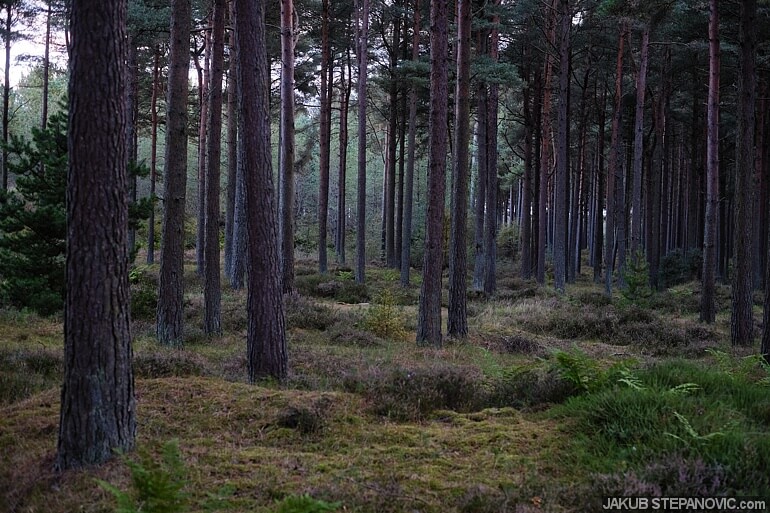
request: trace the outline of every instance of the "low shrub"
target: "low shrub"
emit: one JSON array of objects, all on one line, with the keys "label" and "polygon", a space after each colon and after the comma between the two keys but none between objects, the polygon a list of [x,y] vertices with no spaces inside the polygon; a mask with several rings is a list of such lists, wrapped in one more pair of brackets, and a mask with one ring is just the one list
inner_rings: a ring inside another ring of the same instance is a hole
[{"label": "low shrub", "polygon": [[677,249],[663,256],[660,262],[659,273],[659,283],[662,288],[668,288],[697,279],[700,275],[702,267],[702,252],[698,249],[691,249],[687,250]]},{"label": "low shrub", "polygon": [[394,293],[389,288],[385,288],[377,295],[372,303],[364,312],[361,327],[365,330],[370,332],[383,339],[402,340],[406,338],[407,334],[405,327],[405,321],[402,309],[396,305]]},{"label": "low shrub", "polygon": [[146,378],[178,377],[191,376],[200,376],[208,374],[206,361],[200,356],[192,352],[181,350],[171,350],[159,349],[152,352],[142,352],[134,354],[134,372],[137,377]]},{"label": "low shrub", "polygon": [[158,279],[148,266],[137,266],[130,270],[129,276],[131,303],[131,314],[133,319],[150,319],[154,318],[156,314],[158,295]]},{"label": "low shrub", "polygon": [[284,296],[284,304],[286,320],[286,328],[292,328],[325,330],[336,321],[336,314],[334,310],[328,306],[312,301],[296,294]]}]

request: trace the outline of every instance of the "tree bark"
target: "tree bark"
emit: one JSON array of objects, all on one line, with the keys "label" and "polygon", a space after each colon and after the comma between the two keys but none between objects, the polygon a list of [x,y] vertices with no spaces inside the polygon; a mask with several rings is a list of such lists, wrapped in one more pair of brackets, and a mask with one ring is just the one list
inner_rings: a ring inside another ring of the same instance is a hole
[{"label": "tree bark", "polygon": [[386,265],[391,268],[396,268],[395,237],[395,223],[396,219],[395,212],[397,148],[398,144],[398,83],[396,75],[398,64],[398,46],[400,41],[401,23],[401,15],[397,13],[394,21],[393,36],[390,51],[389,69],[390,73],[390,83],[388,89],[389,102],[388,123],[388,167],[385,198],[386,212],[385,222],[386,232],[385,236],[386,242],[385,249]]},{"label": "tree bark", "polygon": [[[339,264],[346,264],[346,259],[347,203],[346,198],[347,164],[348,136],[349,132],[348,125],[350,99],[352,88],[352,68],[349,48],[346,48],[346,66],[341,68],[340,120],[339,143],[338,198],[337,244],[336,245],[337,257]],[[344,71],[347,67],[347,81],[345,81]]]},{"label": "tree bark", "polygon": [[114,450],[129,450],[134,446],[136,431],[136,409],[132,363],[127,241],[128,215],[127,195],[126,106],[127,80],[126,1],[74,0],[71,5],[72,53],[70,58],[67,208],[67,253],[66,258],[67,292],[65,319],[64,382],[61,395],[61,407],[56,467],[63,470],[98,464],[114,456]]},{"label": "tree bark", "polygon": [[458,0],[457,71],[455,102],[455,136],[451,204],[451,219],[449,265],[449,288],[448,333],[451,337],[464,338],[468,336],[467,308],[467,254],[466,235],[467,227],[470,127],[470,47],[471,15],[470,0]]},{"label": "tree bark", "polygon": [[560,23],[559,34],[559,95],[558,104],[556,173],[555,182],[555,221],[553,258],[554,262],[554,288],[561,293],[565,292],[566,275],[568,204],[568,189],[567,185],[569,170],[569,133],[568,106],[570,62],[570,44],[571,16],[569,0],[559,0]]},{"label": "tree bark", "polygon": [[205,207],[206,185],[206,179],[207,173],[206,168],[207,124],[209,103],[208,102],[208,93],[210,78],[211,30],[209,25],[204,32],[204,63],[201,67],[197,54],[194,59],[198,77],[199,104],[198,161],[198,196],[196,246],[196,264],[198,275],[202,277],[204,273],[205,245],[205,223],[206,211]]},{"label": "tree bark", "polygon": [[221,286],[219,225],[220,217],[220,181],[222,120],[224,61],[226,0],[213,0],[211,68],[208,96],[209,108],[208,106],[206,164],[205,224],[204,243],[204,319],[203,332],[208,335],[221,335]]},{"label": "tree bark", "polygon": [[423,265],[423,279],[419,302],[418,324],[416,338],[418,344],[438,347],[442,346],[441,319],[441,283],[443,266],[444,209],[446,150],[447,152],[448,86],[448,67],[447,63],[448,41],[448,0],[434,0],[431,4],[430,64],[431,68],[430,79],[431,92],[429,118],[429,151],[425,254]]},{"label": "tree bark", "polygon": [[358,143],[357,180],[358,197],[357,202],[356,256],[355,277],[356,283],[365,283],[366,251],[366,172],[367,130],[366,115],[368,59],[369,0],[359,0],[359,27],[357,40],[358,56]]},{"label": "tree bark", "polygon": [[147,260],[147,264],[153,264],[155,260],[155,206],[157,174],[157,143],[158,121],[158,109],[157,102],[160,89],[160,46],[156,45],[154,51],[153,82],[151,100],[151,144],[150,171],[150,198],[153,203],[148,222]]},{"label": "tree bark", "polygon": [[288,367],[278,243],[271,160],[269,104],[270,81],[265,36],[265,1],[234,0],[236,53],[239,57],[238,75],[239,131],[244,136],[240,151],[244,169],[248,171],[245,178],[247,202],[248,250],[248,317],[247,346],[249,379],[252,383],[268,376],[280,381],[286,379]]},{"label": "tree bark", "polygon": [[281,100],[280,109],[281,113],[280,166],[279,175],[280,179],[279,212],[279,237],[281,248],[281,260],[282,288],[284,293],[291,293],[295,292],[294,279],[294,173],[295,138],[294,115],[294,42],[295,34],[293,24],[293,0],[281,0]]},{"label": "tree bark", "polygon": [[740,4],[740,27],[739,31],[740,51],[739,57],[738,118],[736,149],[735,215],[734,236],[735,243],[731,327],[731,341],[734,346],[744,346],[751,345],[753,341],[753,301],[752,248],[754,189],[753,183],[755,151],[754,146],[755,123],[756,79],[756,0],[742,0]]},{"label": "tree bark", "polygon": [[[498,166],[498,134],[499,86],[496,82],[491,82],[489,86],[488,94],[487,139],[486,149],[487,153],[486,190],[486,206],[484,226],[484,281],[483,288],[485,295],[490,296],[496,292],[497,237],[499,221],[499,206],[498,193],[499,189]],[[498,60],[499,44],[499,27],[500,19],[498,14],[494,14],[492,18],[492,26],[490,33],[489,56],[495,64]],[[499,6],[501,0],[493,0],[493,6]]]},{"label": "tree bark", "polygon": [[[411,244],[413,217],[414,172],[415,168],[416,133],[417,105],[418,97],[416,84],[412,83],[409,94],[409,111],[407,157],[404,191],[404,213],[402,235],[401,274],[401,285],[406,288],[410,282]],[[420,0],[414,0],[412,44],[411,60],[416,63],[419,59],[420,31],[421,20],[420,7]]]},{"label": "tree bark", "polygon": [[634,136],[634,142],[631,209],[631,242],[630,249],[633,259],[639,257],[638,252],[643,245],[642,236],[642,181],[644,154],[643,140],[644,136],[644,110],[649,50],[650,25],[646,24],[643,29],[640,53],[640,62],[637,79]]},{"label": "tree bark", "polygon": [[531,45],[525,45],[523,58],[524,62],[522,72],[525,84],[522,91],[524,134],[523,148],[524,152],[524,172],[521,183],[520,243],[521,253],[520,275],[522,279],[527,280],[532,277],[532,231],[533,147],[533,132],[535,128],[533,124],[531,100],[531,92],[532,88],[530,72],[531,64]]},{"label": "tree bark", "polygon": [[162,232],[156,335],[160,343],[166,345],[181,345],[183,341],[184,245],[184,225],[187,169],[187,110],[190,32],[191,28],[191,9],[190,0],[172,0],[171,39],[169,58],[169,70],[167,100],[165,164],[164,169],[164,212]]},{"label": "tree bark", "polygon": [[321,20],[322,32],[321,51],[322,49],[320,91],[320,118],[319,141],[320,145],[319,168],[319,201],[318,206],[319,240],[318,247],[319,273],[324,274],[328,271],[327,252],[327,238],[330,156],[331,97],[327,82],[331,82],[329,78],[329,72],[332,65],[330,53],[329,38],[329,0],[322,0],[322,16]]}]

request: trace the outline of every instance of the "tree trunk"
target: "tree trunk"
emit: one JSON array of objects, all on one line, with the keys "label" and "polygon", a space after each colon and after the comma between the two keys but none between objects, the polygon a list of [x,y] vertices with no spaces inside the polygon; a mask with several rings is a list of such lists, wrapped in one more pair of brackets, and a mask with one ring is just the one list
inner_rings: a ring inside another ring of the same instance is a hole
[{"label": "tree trunk", "polygon": [[184,245],[184,225],[187,169],[187,108],[191,11],[190,0],[172,0],[171,36],[167,100],[165,164],[164,175],[164,214],[162,232],[156,335],[160,343],[166,345],[181,345],[183,341]]},{"label": "tree trunk", "polygon": [[[225,256],[225,275],[229,278],[233,276],[234,244],[235,206],[237,174],[237,113],[236,60],[233,35],[230,31],[228,42],[230,53],[229,66],[227,78],[227,174],[225,244],[224,250]],[[232,19],[230,8],[228,12],[230,20]]]},{"label": "tree trunk", "polygon": [[448,89],[448,68],[447,64],[448,40],[448,0],[434,0],[431,4],[430,64],[431,68],[430,79],[431,92],[429,118],[429,155],[425,253],[423,267],[423,281],[420,294],[417,332],[416,339],[418,344],[438,347],[442,346],[441,319],[441,285],[443,266],[444,208],[446,154],[447,149]]},{"label": "tree trunk", "polygon": [[[486,215],[484,223],[484,283],[483,288],[486,295],[491,296],[496,290],[496,277],[497,243],[499,203],[498,198],[499,183],[498,174],[498,154],[497,143],[498,135],[499,85],[493,82],[489,84],[487,127],[487,141],[486,148],[487,152],[486,193]],[[492,28],[490,32],[490,38],[489,55],[493,62],[497,62],[499,49],[499,15],[495,14],[492,19]],[[493,6],[499,6],[501,0],[493,0]]]},{"label": "tree trunk", "polygon": [[13,7],[11,2],[7,2],[5,7],[6,11],[5,28],[5,59],[4,76],[3,99],[2,138],[2,190],[7,192],[9,179],[8,166],[8,159],[9,153],[7,147],[9,139],[9,124],[10,120],[9,115],[10,85],[10,65],[11,61],[10,57],[12,33],[13,13]]},{"label": "tree trunk", "polygon": [[448,334],[453,337],[464,338],[468,336],[467,307],[467,256],[466,233],[467,227],[470,127],[470,45],[471,15],[470,0],[459,0],[458,6],[457,65],[457,75],[455,101],[455,137],[451,203],[451,219],[449,265],[449,287]]},{"label": "tree trunk", "polygon": [[49,0],[47,5],[46,16],[46,31],[44,48],[43,65],[42,90],[41,101],[41,128],[45,129],[47,125],[48,115],[49,92],[50,72],[50,47],[51,19],[52,11],[51,0]]},{"label": "tree trunk", "polygon": [[619,28],[618,47],[616,65],[615,92],[615,101],[612,120],[611,141],[607,175],[605,246],[605,291],[608,297],[612,295],[616,238],[616,225],[621,218],[616,201],[617,182],[622,170],[620,163],[620,157],[622,110],[623,57],[624,51],[624,44],[628,29],[626,23],[622,22]]},{"label": "tree trunk", "polygon": [[[485,262],[484,253],[485,215],[488,162],[487,142],[488,122],[488,100],[487,87],[485,83],[479,82],[476,92],[477,108],[477,129],[476,133],[477,145],[477,182],[474,213],[475,224],[474,229],[474,267],[472,281],[472,288],[476,291],[484,291],[484,268]],[[480,36],[479,53],[485,52],[486,42],[487,37],[485,33]]]},{"label": "tree trunk", "polygon": [[[129,206],[136,205],[137,201],[136,150],[137,119],[134,112],[138,112],[138,93],[137,88],[138,80],[137,49],[131,36],[127,38],[128,43],[127,76],[126,115],[126,135],[125,140],[129,170],[127,175],[128,181]],[[136,249],[136,228],[129,223],[127,239],[129,259],[133,260]]]},{"label": "tree trunk", "polygon": [[740,22],[739,37],[740,43],[738,103],[738,121],[736,147],[735,215],[734,236],[735,245],[731,327],[731,340],[733,345],[751,345],[753,341],[752,282],[752,248],[754,189],[753,181],[755,152],[754,146],[756,86],[756,0],[742,0],[740,7]]},{"label": "tree trunk", "polygon": [[344,67],[340,66],[342,77],[340,100],[340,117],[339,148],[338,193],[337,252],[337,259],[340,264],[346,264],[346,251],[347,211],[346,192],[348,136],[348,122],[349,106],[352,87],[352,68],[349,48],[346,48],[346,65],[348,72],[346,82],[344,75]]},{"label": "tree trunk", "polygon": [[[404,192],[404,214],[402,234],[401,275],[401,286],[408,287],[410,280],[411,243],[412,231],[413,203],[415,159],[416,142],[417,94],[417,85],[413,83],[410,88],[409,99],[409,109],[407,157]],[[420,0],[414,0],[412,47],[411,61],[415,62],[419,61],[420,28]]]},{"label": "tree trunk", "polygon": [[637,77],[634,134],[634,142],[631,209],[631,243],[630,248],[633,260],[639,257],[638,252],[643,244],[642,237],[642,181],[644,153],[643,139],[644,135],[644,110],[649,49],[650,25],[646,24],[643,30],[640,52],[640,63]]},{"label": "tree trunk", "polygon": [[100,463],[114,456],[116,450],[128,451],[134,446],[136,431],[136,409],[132,363],[127,241],[128,213],[127,197],[126,108],[127,77],[126,4],[124,0],[73,0],[71,7],[71,26],[74,37],[70,61],[69,104],[67,219],[68,230],[66,263],[67,289],[65,316],[64,379],[62,390],[56,466],[59,470],[78,468]]},{"label": "tree trunk", "polygon": [[332,100],[327,82],[331,82],[329,72],[332,66],[329,42],[329,0],[322,0],[322,17],[321,21],[322,35],[321,48],[322,52],[320,90],[320,119],[319,140],[320,144],[319,169],[319,199],[318,208],[319,240],[318,247],[319,273],[324,274],[328,271],[327,252],[327,238],[330,160],[330,142],[331,104]]},{"label": "tree trunk", "polygon": [[279,171],[280,182],[279,209],[280,214],[279,221],[280,257],[282,281],[282,289],[284,293],[291,293],[295,292],[294,277],[294,170],[295,137],[294,116],[294,51],[293,0],[281,0],[281,101],[280,106],[281,116],[280,120],[281,128]]},{"label": "tree trunk", "polygon": [[204,244],[205,248],[204,259],[204,319],[203,332],[208,335],[218,335],[222,333],[221,322],[220,234],[219,229],[222,113],[223,95],[222,86],[224,71],[225,21],[227,5],[225,0],[213,0],[211,66],[208,96],[209,106],[208,110],[207,131],[206,167],[205,222]]},{"label": "tree trunk", "polygon": [[568,204],[568,188],[567,184],[569,171],[569,104],[570,44],[571,16],[569,0],[559,0],[560,23],[559,34],[559,95],[558,104],[556,173],[555,182],[555,219],[553,259],[554,263],[554,288],[561,293],[565,292],[566,275]]},{"label": "tree trunk", "polygon": [[208,91],[210,80],[210,58],[211,48],[210,23],[204,33],[204,64],[201,66],[196,55],[194,59],[198,77],[199,101],[199,126],[198,149],[198,197],[197,220],[196,249],[196,265],[198,275],[202,277],[204,272],[205,234],[205,219],[206,213],[205,206],[206,184],[206,168],[207,124],[209,103],[208,102]]},{"label": "tree trunk", "polygon": [[[604,149],[606,110],[606,102],[607,94],[606,87],[603,87],[602,97],[599,109],[599,113],[597,143],[597,157],[595,200],[595,215],[593,239],[593,252],[594,256],[593,267],[593,277],[594,283],[601,284],[602,263],[603,259],[604,239],[604,214],[604,203],[602,199],[602,194],[604,190]],[[607,209],[607,214],[609,218],[609,209]]]},{"label": "tree trunk", "polygon": [[365,282],[366,251],[366,166],[367,136],[366,107],[367,79],[369,11],[369,0],[359,0],[359,20],[360,24],[357,41],[358,55],[358,85],[357,89],[358,105],[358,148],[357,181],[358,196],[357,201],[356,257],[355,280],[359,284]]},{"label": "tree trunk", "polygon": [[155,260],[155,207],[156,193],[157,171],[157,143],[158,121],[158,108],[157,103],[160,90],[160,46],[156,45],[154,51],[153,82],[151,100],[151,146],[150,169],[150,198],[153,203],[148,222],[147,264],[153,264]]},{"label": "tree trunk", "polygon": [[532,221],[533,149],[532,138],[534,129],[532,116],[530,71],[531,65],[531,49],[529,45],[525,45],[524,54],[524,63],[522,73],[525,84],[522,93],[524,132],[524,172],[521,183],[520,241],[521,253],[520,275],[522,279],[529,280],[532,276]]},{"label": "tree trunk", "polygon": [[397,13],[394,22],[393,35],[391,44],[389,69],[390,73],[390,81],[388,94],[389,98],[388,129],[388,168],[385,199],[386,211],[385,223],[386,227],[386,265],[391,268],[396,268],[395,237],[395,207],[396,169],[398,138],[398,83],[396,75],[398,64],[398,46],[400,41],[401,23],[401,15]]},{"label": "tree trunk", "polygon": [[278,235],[274,197],[270,143],[269,102],[270,81],[265,36],[265,1],[234,0],[236,52],[239,57],[238,75],[239,127],[243,142],[239,149],[244,170],[248,170],[245,180],[247,202],[248,247],[248,318],[247,345],[249,378],[250,382],[269,377],[282,381],[287,377],[288,367],[282,289],[279,261]]}]

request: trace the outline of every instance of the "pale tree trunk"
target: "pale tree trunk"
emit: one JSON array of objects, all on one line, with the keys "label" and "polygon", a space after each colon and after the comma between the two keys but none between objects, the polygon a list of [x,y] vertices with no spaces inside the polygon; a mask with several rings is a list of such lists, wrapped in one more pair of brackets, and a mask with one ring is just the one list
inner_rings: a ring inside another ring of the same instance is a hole
[{"label": "pale tree trunk", "polygon": [[284,293],[294,293],[294,286],[294,162],[295,154],[294,101],[294,49],[293,0],[281,0],[281,102],[280,106],[281,116],[281,135],[279,147],[280,155],[279,164],[280,189],[279,202],[279,233],[281,262],[282,288]]},{"label": "pale tree trunk", "polygon": [[172,0],[171,39],[169,55],[169,68],[167,100],[165,164],[164,173],[164,212],[162,232],[156,335],[160,343],[166,345],[181,345],[183,341],[184,245],[184,226],[187,168],[187,108],[191,13],[190,0]]},{"label": "pale tree trunk", "polygon": [[329,38],[329,0],[323,0],[322,7],[322,40],[321,45],[322,53],[320,91],[320,130],[319,195],[318,213],[319,233],[318,253],[319,265],[319,272],[324,274],[328,271],[327,252],[327,238],[330,156],[330,142],[331,104],[332,100],[327,82],[331,82],[329,73],[332,66],[330,53]]},{"label": "pale tree trunk", "polygon": [[239,127],[243,143],[240,150],[244,170],[248,170],[245,180],[247,203],[248,247],[248,297],[247,302],[248,318],[247,341],[248,371],[250,383],[268,377],[282,381],[288,376],[288,365],[285,326],[279,258],[278,236],[272,174],[269,115],[269,67],[266,50],[265,31],[265,3],[248,0],[234,0],[234,10],[236,53],[239,57],[238,75]]},{"label": "pale tree trunk", "polygon": [[616,223],[621,216],[618,212],[616,194],[618,175],[623,172],[620,163],[620,145],[622,114],[622,95],[624,44],[628,28],[622,21],[619,28],[618,47],[616,65],[615,90],[615,98],[612,121],[610,150],[607,173],[605,249],[605,291],[608,297],[612,295],[615,256],[616,234]]},{"label": "pale tree trunk", "polygon": [[[410,282],[411,243],[413,218],[413,205],[416,135],[417,102],[418,98],[417,91],[417,85],[411,84],[409,96],[409,110],[407,156],[404,190],[404,210],[402,236],[401,271],[401,285],[406,288]],[[412,44],[411,60],[416,63],[419,58],[420,30],[420,0],[414,0]]]},{"label": "pale tree trunk", "polygon": [[211,53],[211,66],[208,99],[209,106],[207,124],[206,177],[204,251],[204,317],[203,332],[208,335],[221,335],[221,286],[219,225],[220,209],[220,183],[222,118],[224,61],[226,0],[214,0],[212,20]]},{"label": "pale tree trunk", "polygon": [[448,41],[448,0],[435,0],[431,3],[430,72],[429,151],[425,254],[423,265],[423,280],[420,295],[416,339],[418,344],[438,347],[442,346],[441,319],[441,284],[443,265],[444,207],[446,153],[447,149],[448,89],[448,67],[447,63]]},{"label": "pale tree trunk", "polygon": [[128,212],[127,198],[126,105],[126,0],[73,0],[71,5],[72,53],[69,65],[69,107],[67,209],[67,234],[64,370],[56,464],[58,470],[75,469],[101,463],[113,457],[117,451],[133,449],[136,433],[136,408],[132,362],[127,240]]},{"label": "pale tree trunk", "polygon": [[738,103],[738,121],[736,147],[735,217],[734,239],[735,243],[732,300],[731,333],[732,345],[750,346],[753,341],[753,304],[752,247],[754,191],[753,177],[755,162],[754,136],[755,131],[756,71],[756,0],[742,0],[740,7],[740,24],[739,37],[740,43]]},{"label": "pale tree trunk", "polygon": [[467,308],[467,247],[466,242],[468,199],[470,124],[470,47],[471,15],[470,0],[458,0],[457,75],[455,99],[455,136],[451,202],[451,226],[450,233],[448,332],[451,337],[464,338],[468,336]]},{"label": "pale tree trunk", "polygon": [[367,137],[366,108],[368,52],[369,0],[358,0],[359,18],[359,26],[357,39],[358,59],[358,146],[357,181],[358,196],[357,201],[356,254],[355,279],[356,283],[365,283],[366,251],[366,159]]}]

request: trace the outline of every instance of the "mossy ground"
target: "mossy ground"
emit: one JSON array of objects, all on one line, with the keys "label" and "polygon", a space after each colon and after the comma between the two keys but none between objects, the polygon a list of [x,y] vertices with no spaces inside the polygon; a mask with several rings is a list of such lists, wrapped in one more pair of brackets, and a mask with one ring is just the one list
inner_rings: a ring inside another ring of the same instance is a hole
[{"label": "mossy ground", "polygon": [[[413,343],[418,285],[402,290],[392,270],[373,268],[368,271],[366,289],[351,287],[346,269],[333,270],[327,278],[314,275],[311,263],[298,263],[303,295],[287,303],[291,376],[286,384],[245,384],[245,292],[225,291],[223,299],[223,337],[207,338],[200,333],[201,291],[192,269],[187,270],[187,343],[184,349],[159,348],[154,342],[152,318],[137,318],[133,326],[138,414],[138,448],[153,452],[169,439],[177,439],[188,473],[192,511],[275,511],[276,500],[295,493],[342,504],[341,511],[384,512],[590,511],[597,479],[636,469],[643,479],[652,480],[643,460],[625,461],[616,439],[592,436],[591,430],[604,429],[599,412],[616,411],[601,394],[634,402],[634,394],[613,392],[614,382],[587,399],[557,371],[552,351],[576,348],[597,364],[597,373],[621,361],[641,370],[688,360],[709,369],[716,364],[705,348],[729,348],[725,292],[720,290],[720,316],[713,327],[697,323],[698,285],[689,283],[657,294],[641,307],[617,297],[610,301],[583,275],[565,296],[514,277],[508,262],[500,266],[499,294],[490,299],[472,297],[469,303],[470,337],[463,341],[447,340],[442,349],[419,348]],[[95,477],[126,489],[130,482],[128,468],[119,458],[98,468],[56,475],[51,471],[57,435],[62,336],[61,320],[1,311],[0,326],[0,510],[19,512],[112,512],[114,499],[96,484]],[[750,416],[717,392],[712,402],[707,393],[686,404],[652,398],[665,406],[640,415],[661,414],[674,434],[673,407],[693,417],[700,409],[752,420],[731,423],[732,449],[743,441],[735,432],[753,431],[749,443],[767,447],[767,427],[750,419],[763,418],[770,406],[754,398]],[[651,451],[674,451],[689,470],[694,456],[679,449],[670,437],[665,444],[657,439],[647,442]],[[759,398],[753,378],[742,374],[736,397]],[[651,373],[648,382],[688,369]],[[712,415],[705,424],[691,418],[695,429],[712,429]],[[218,491],[229,490],[218,503]],[[601,454],[608,447],[618,454]]]}]

